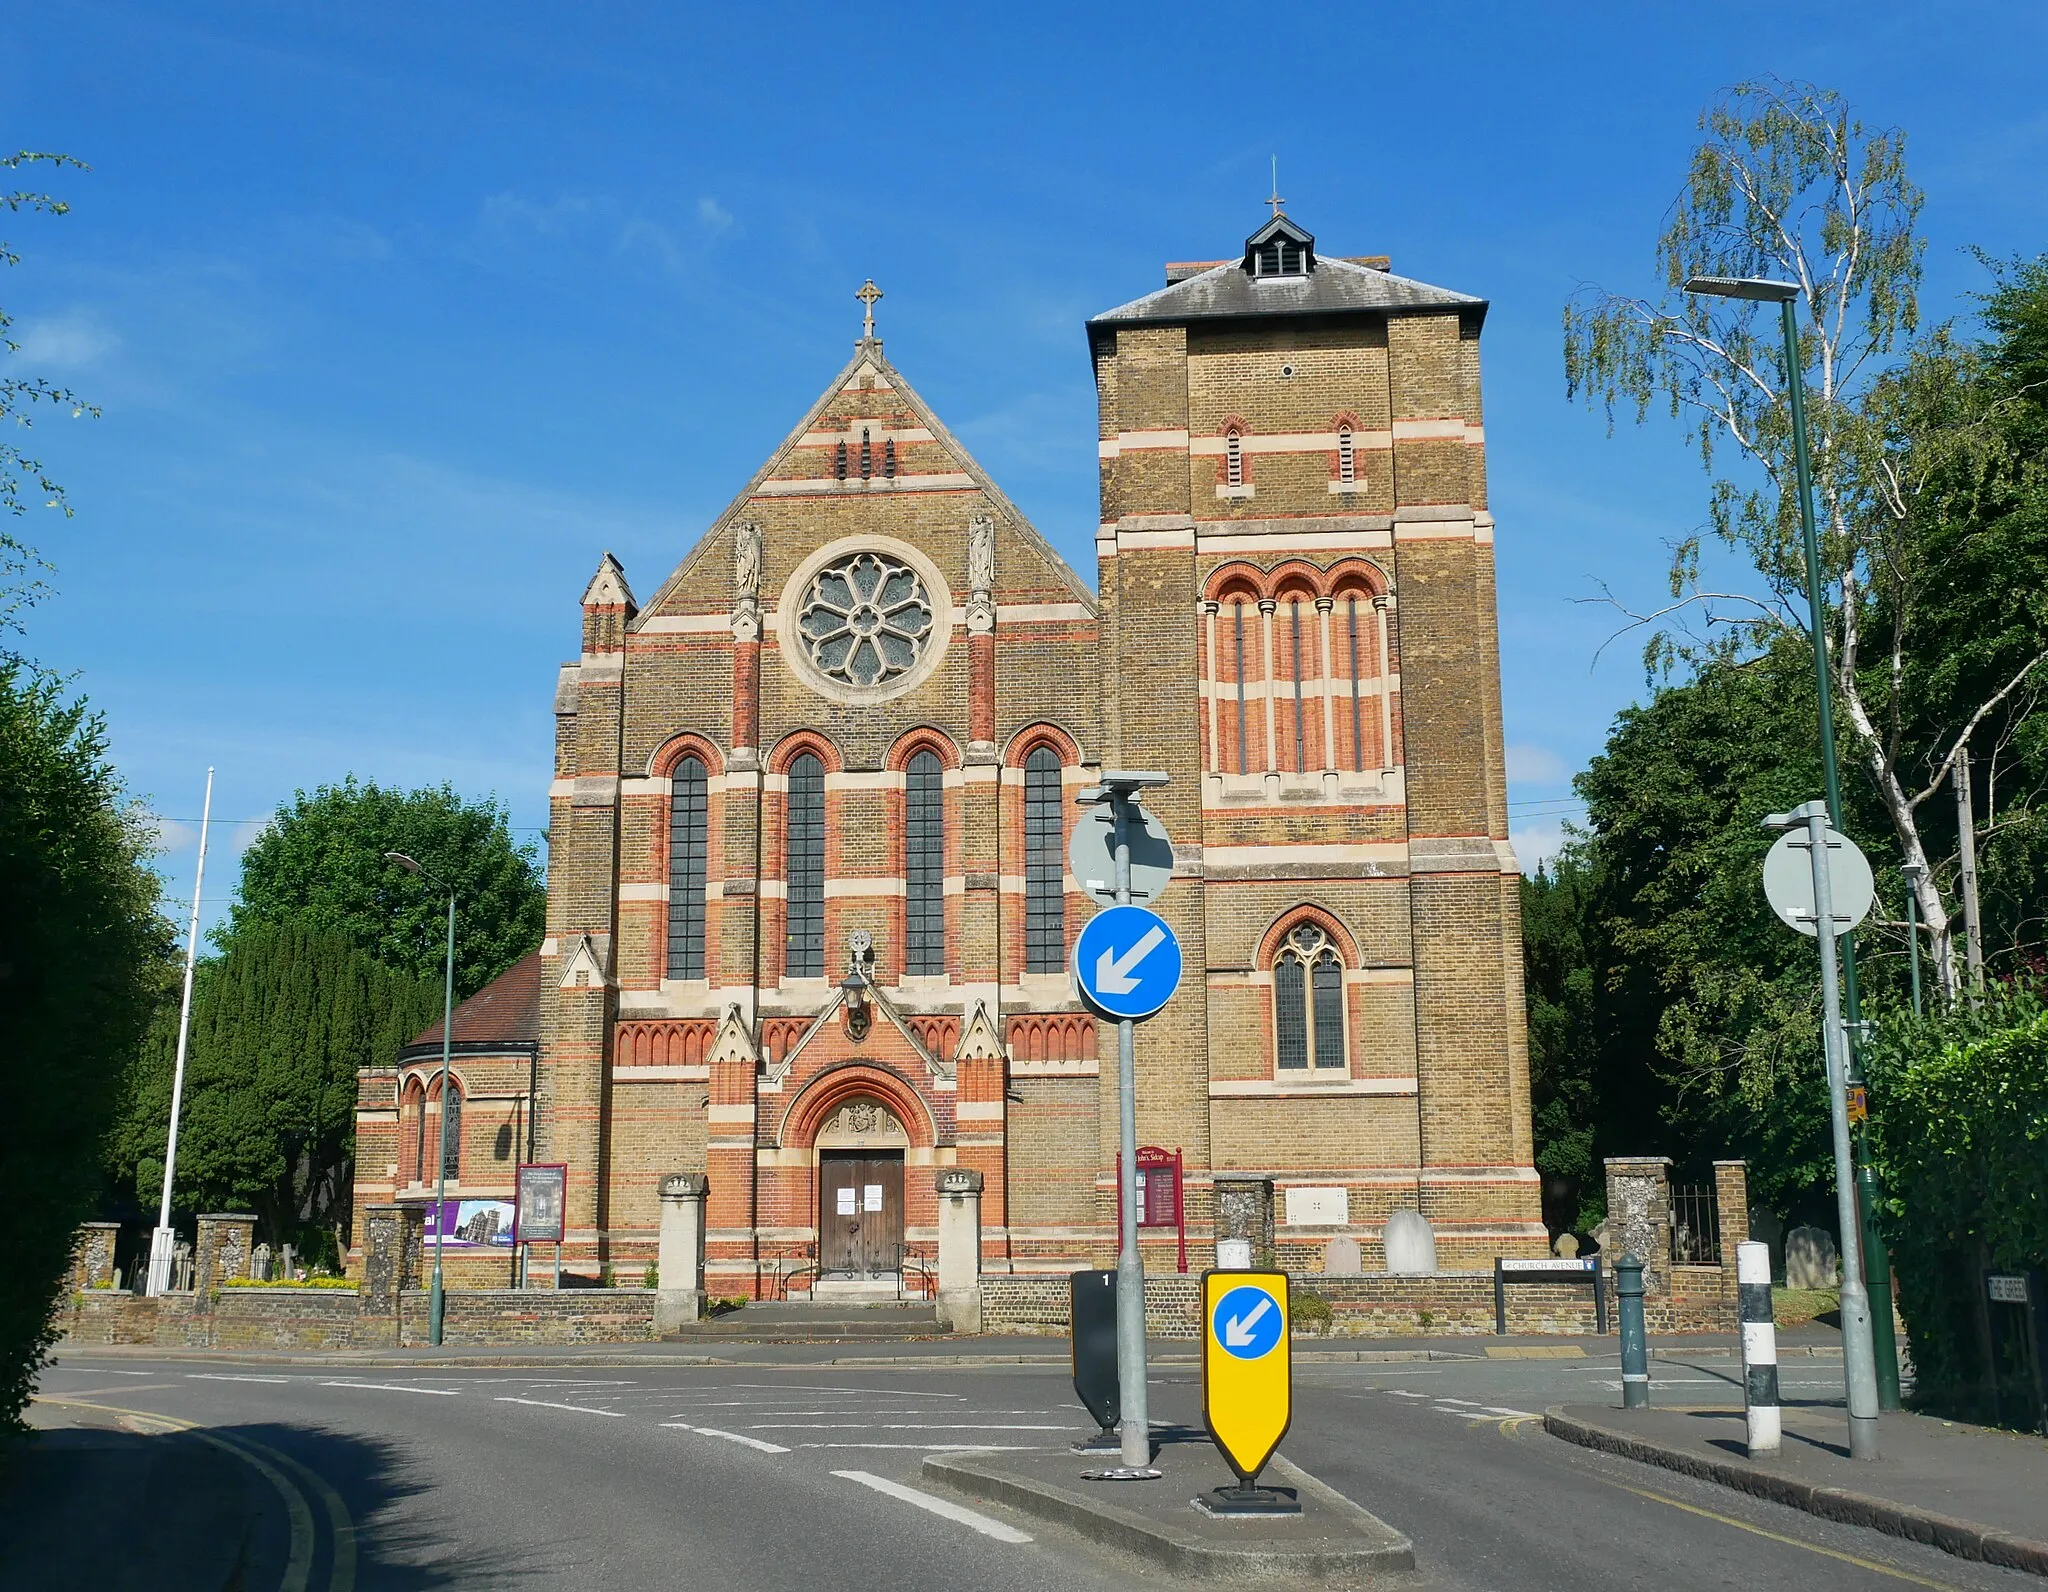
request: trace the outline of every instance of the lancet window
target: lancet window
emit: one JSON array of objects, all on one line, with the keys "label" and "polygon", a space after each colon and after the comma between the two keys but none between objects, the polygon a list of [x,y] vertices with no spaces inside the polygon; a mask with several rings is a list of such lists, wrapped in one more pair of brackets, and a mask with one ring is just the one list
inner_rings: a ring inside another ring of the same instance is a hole
[{"label": "lancet window", "polygon": [[786,899],[785,974],[790,977],[817,977],[823,975],[825,806],[823,762],[814,754],[805,752],[793,759],[787,771],[785,866]]},{"label": "lancet window", "polygon": [[911,756],[906,769],[905,808],[905,973],[913,975],[937,975],[946,972],[944,880],[944,812],[943,765],[934,751],[922,750]]},{"label": "lancet window", "polygon": [[667,941],[667,977],[673,980],[705,978],[705,904],[706,900],[708,779],[706,765],[697,756],[685,756],[672,771],[669,828],[669,881]]},{"label": "lancet window", "polygon": [[1282,1071],[1341,1070],[1347,1064],[1342,961],[1333,943],[1320,926],[1309,922],[1291,930],[1273,964],[1277,1065]]}]

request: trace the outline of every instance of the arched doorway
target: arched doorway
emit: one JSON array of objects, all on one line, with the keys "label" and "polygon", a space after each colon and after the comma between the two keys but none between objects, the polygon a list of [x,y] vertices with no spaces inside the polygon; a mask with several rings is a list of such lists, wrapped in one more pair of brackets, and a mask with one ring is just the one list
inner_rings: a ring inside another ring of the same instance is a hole
[{"label": "arched doorway", "polygon": [[887,1104],[868,1096],[855,1096],[838,1105],[817,1131],[814,1143],[817,1160],[819,1280],[894,1281],[902,1269],[904,1226],[904,1160],[911,1139],[904,1125]]}]

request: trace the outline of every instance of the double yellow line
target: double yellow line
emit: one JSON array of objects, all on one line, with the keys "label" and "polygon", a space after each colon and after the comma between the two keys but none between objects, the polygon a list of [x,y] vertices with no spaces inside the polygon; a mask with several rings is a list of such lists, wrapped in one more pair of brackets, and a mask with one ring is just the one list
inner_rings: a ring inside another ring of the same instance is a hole
[{"label": "double yellow line", "polygon": [[285,1506],[289,1529],[289,1547],[279,1592],[309,1592],[316,1542],[314,1516],[307,1489],[318,1499],[327,1520],[332,1548],[326,1592],[353,1592],[357,1560],[356,1528],[341,1497],[326,1481],[298,1461],[276,1449],[246,1438],[231,1438],[176,1417],[83,1400],[37,1395],[35,1402],[116,1414],[144,1429],[188,1435],[234,1456],[261,1474],[279,1494]]}]

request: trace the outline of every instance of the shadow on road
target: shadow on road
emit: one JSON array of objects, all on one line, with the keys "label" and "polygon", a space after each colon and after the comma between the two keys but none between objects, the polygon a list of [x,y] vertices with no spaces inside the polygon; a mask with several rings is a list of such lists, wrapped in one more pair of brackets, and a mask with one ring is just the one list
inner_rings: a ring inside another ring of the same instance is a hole
[{"label": "shadow on road", "polygon": [[[39,1428],[0,1449],[0,1587],[80,1587],[157,1592],[220,1592],[277,1586],[295,1553],[309,1563],[308,1592],[390,1589],[395,1592],[506,1585],[531,1573],[528,1562],[466,1545],[459,1560],[449,1559],[449,1545],[407,1506],[434,1483],[396,1444],[308,1425],[270,1422],[157,1432],[123,1415],[70,1406],[38,1405]],[[336,1532],[336,1506],[343,1512],[343,1534]]]}]

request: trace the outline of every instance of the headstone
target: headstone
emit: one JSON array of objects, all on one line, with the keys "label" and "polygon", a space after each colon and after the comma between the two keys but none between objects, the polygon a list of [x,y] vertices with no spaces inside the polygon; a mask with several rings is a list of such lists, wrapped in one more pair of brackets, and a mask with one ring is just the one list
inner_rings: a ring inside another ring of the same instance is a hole
[{"label": "headstone", "polygon": [[281,1247],[281,1279],[288,1282],[297,1280],[296,1273],[297,1258],[294,1246],[287,1244]]},{"label": "headstone", "polygon": [[1579,1241],[1574,1234],[1567,1232],[1559,1235],[1553,1245],[1553,1253],[1560,1258],[1570,1259],[1577,1258],[1579,1251]]},{"label": "headstone", "polygon": [[1338,1276],[1356,1276],[1362,1273],[1362,1251],[1356,1239],[1348,1236],[1338,1236],[1329,1240],[1324,1249],[1322,1270],[1325,1275]]},{"label": "headstone", "polygon": [[1390,1214],[1382,1235],[1387,1273],[1398,1275],[1427,1275],[1438,1270],[1434,1232],[1430,1223],[1417,1211],[1403,1207]]},{"label": "headstone", "polygon": [[1768,1246],[1774,1275],[1782,1275],[1784,1264],[1784,1244],[1786,1232],[1784,1221],[1774,1212],[1758,1207],[1749,1211],[1749,1232],[1751,1238]]},{"label": "headstone", "polygon": [[1596,1253],[1605,1253],[1610,1246],[1612,1229],[1610,1221],[1603,1217],[1602,1221],[1596,1225],[1588,1236]]},{"label": "headstone", "polygon": [[254,1251],[252,1261],[252,1276],[256,1281],[266,1282],[271,1280],[272,1253],[271,1248],[267,1243],[259,1243]]},{"label": "headstone", "polygon": [[1792,1229],[1785,1239],[1785,1275],[1787,1288],[1823,1289],[1835,1287],[1839,1279],[1839,1263],[1834,1239],[1824,1230],[1809,1226]]}]

